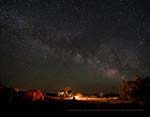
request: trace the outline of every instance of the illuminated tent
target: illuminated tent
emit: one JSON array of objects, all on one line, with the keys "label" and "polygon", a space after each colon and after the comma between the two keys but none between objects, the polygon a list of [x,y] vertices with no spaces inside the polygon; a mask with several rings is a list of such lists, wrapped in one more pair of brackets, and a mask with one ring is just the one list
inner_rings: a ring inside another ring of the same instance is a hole
[{"label": "illuminated tent", "polygon": [[70,87],[65,87],[62,91],[58,91],[58,96],[65,97],[71,97],[73,95],[72,92],[72,88]]},{"label": "illuminated tent", "polygon": [[44,95],[40,90],[36,89],[34,90],[29,90],[23,94],[23,99],[27,101],[34,101],[32,102],[36,101],[40,101],[44,100]]}]

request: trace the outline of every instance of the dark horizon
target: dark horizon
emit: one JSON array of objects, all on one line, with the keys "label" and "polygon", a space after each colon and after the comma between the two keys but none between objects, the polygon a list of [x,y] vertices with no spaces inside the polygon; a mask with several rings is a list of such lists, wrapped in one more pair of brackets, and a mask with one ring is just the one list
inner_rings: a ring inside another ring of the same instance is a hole
[{"label": "dark horizon", "polygon": [[117,93],[120,81],[124,79],[130,80],[137,74],[143,77],[150,76],[150,23],[150,17],[149,13],[150,9],[150,0],[69,0],[0,0],[0,56],[0,81],[5,85],[11,87],[17,87],[23,89],[33,89],[37,88],[47,92],[55,92],[65,87],[70,86],[75,92],[96,93],[103,89],[105,93],[112,92]]}]

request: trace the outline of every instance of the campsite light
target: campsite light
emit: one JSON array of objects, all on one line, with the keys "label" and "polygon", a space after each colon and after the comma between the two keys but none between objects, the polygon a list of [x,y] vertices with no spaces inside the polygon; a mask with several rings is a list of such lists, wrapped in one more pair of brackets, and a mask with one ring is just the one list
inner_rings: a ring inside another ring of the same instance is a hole
[{"label": "campsite light", "polygon": [[75,99],[78,100],[80,99],[79,96],[75,96]]}]

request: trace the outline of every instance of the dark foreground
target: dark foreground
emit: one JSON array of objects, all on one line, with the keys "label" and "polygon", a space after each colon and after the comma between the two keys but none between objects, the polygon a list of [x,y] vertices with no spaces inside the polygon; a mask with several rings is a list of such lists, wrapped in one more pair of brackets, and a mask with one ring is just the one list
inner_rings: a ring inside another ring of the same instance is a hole
[{"label": "dark foreground", "polygon": [[3,112],[7,111],[7,113],[12,112],[20,112],[25,114],[29,113],[46,113],[48,112],[49,114],[53,112],[57,113],[58,114],[60,112],[141,112],[148,111],[149,107],[147,104],[142,105],[144,104],[132,103],[123,103],[125,102],[119,103],[106,102],[92,101],[74,100],[44,100],[46,101],[38,102],[23,102],[15,104],[1,104],[1,113],[3,110]]}]

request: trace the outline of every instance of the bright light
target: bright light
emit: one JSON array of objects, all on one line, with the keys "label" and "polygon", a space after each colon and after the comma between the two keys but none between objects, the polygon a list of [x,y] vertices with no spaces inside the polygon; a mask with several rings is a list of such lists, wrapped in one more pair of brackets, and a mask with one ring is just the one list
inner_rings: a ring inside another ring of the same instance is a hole
[{"label": "bright light", "polygon": [[75,99],[78,100],[79,98],[79,96],[75,96]]}]

